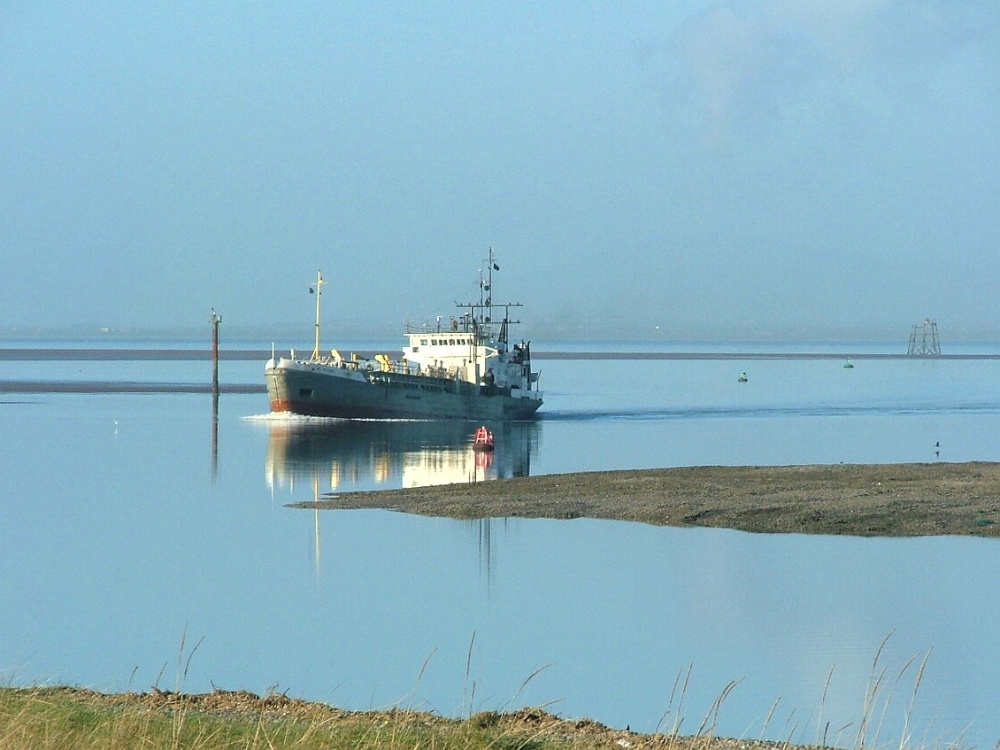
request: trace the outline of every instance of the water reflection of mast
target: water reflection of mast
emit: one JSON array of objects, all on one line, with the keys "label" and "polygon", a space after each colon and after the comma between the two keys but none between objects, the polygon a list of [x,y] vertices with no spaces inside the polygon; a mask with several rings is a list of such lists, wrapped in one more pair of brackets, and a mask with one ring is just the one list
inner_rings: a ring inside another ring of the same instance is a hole
[{"label": "water reflection of mast", "polygon": [[318,581],[321,569],[321,547],[320,536],[319,513],[319,477],[317,472],[313,479],[314,501],[314,554],[315,576]]},{"label": "water reflection of mast", "polygon": [[218,421],[219,395],[217,392],[212,394],[212,434],[211,457],[211,475],[213,483],[216,480],[218,467]]},{"label": "water reflection of mast", "polygon": [[485,571],[487,590],[488,594],[491,590],[493,559],[491,540],[492,534],[491,523],[492,519],[488,517],[480,519],[475,522],[478,527],[478,549],[480,561],[480,569],[481,573]]}]

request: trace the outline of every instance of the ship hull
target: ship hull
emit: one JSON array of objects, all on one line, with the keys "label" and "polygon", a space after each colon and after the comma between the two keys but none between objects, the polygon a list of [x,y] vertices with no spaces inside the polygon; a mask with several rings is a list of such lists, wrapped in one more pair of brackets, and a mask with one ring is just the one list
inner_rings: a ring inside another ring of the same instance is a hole
[{"label": "ship hull", "polygon": [[265,377],[272,411],[293,413],[309,416],[363,419],[418,419],[521,420],[533,418],[542,402],[538,393],[495,388],[454,379],[351,369],[325,364],[282,359],[269,361],[265,368]]}]

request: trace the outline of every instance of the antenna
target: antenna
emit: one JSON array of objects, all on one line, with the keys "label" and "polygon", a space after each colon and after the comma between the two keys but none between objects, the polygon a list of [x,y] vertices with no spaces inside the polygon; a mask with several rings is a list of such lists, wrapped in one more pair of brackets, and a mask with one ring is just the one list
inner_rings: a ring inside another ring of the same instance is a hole
[{"label": "antenna", "polygon": [[489,248],[488,261],[488,281],[487,292],[489,292],[487,299],[491,301],[492,293],[492,288],[493,284],[492,279],[494,262],[493,259],[493,249],[491,245]]},{"label": "antenna", "polygon": [[487,297],[486,303],[490,308],[490,316],[492,319],[492,301],[493,285],[492,278],[494,270],[499,270],[499,265],[494,261],[493,250],[492,246],[489,247],[488,266],[488,281],[487,292],[489,293]]}]

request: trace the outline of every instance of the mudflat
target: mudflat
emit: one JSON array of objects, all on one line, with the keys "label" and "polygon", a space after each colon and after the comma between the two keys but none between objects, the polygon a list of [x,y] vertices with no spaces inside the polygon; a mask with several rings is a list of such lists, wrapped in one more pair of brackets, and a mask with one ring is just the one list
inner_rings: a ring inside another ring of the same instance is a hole
[{"label": "mudflat", "polygon": [[723,527],[751,532],[899,536],[950,535],[1000,536],[1000,462],[754,467],[717,466],[573,473],[382,491],[333,493],[318,500],[296,503],[290,507],[332,509],[388,509],[410,513],[466,519],[500,517],[609,519],[684,527]]}]

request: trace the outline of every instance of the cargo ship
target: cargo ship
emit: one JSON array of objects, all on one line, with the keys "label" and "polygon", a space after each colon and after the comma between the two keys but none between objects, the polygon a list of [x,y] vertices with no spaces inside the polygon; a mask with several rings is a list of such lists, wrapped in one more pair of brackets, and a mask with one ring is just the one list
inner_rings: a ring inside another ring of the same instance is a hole
[{"label": "cargo ship", "polygon": [[369,358],[353,354],[345,358],[338,350],[322,351],[320,345],[320,323],[323,276],[319,271],[315,287],[316,301],[315,348],[308,358],[272,356],[265,364],[265,377],[271,410],[309,416],[354,419],[446,419],[511,421],[533,419],[544,401],[538,386],[539,373],[531,369],[530,342],[511,343],[510,331],[520,321],[512,319],[510,310],[522,307],[521,303],[493,303],[493,276],[500,268],[491,249],[485,271],[480,272],[478,301],[455,304],[460,311],[446,326],[405,326],[406,343],[397,359],[381,353]]}]

